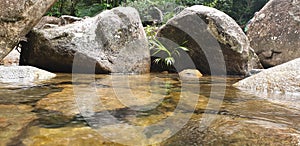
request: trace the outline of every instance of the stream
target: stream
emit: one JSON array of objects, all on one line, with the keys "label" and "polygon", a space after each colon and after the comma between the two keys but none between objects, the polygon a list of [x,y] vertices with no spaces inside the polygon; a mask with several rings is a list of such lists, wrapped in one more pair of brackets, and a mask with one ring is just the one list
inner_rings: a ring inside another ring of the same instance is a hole
[{"label": "stream", "polygon": [[34,83],[26,86],[22,85],[0,84],[0,145],[52,146],[50,145],[76,146],[87,145],[91,146],[106,145],[232,145],[300,145],[300,109],[295,108],[244,92],[231,86],[242,78],[236,77],[219,77],[205,76],[197,80],[181,81],[177,74],[157,74],[153,73],[142,75],[123,75],[119,74],[107,75],[84,75],[58,74],[56,78],[40,83]]}]

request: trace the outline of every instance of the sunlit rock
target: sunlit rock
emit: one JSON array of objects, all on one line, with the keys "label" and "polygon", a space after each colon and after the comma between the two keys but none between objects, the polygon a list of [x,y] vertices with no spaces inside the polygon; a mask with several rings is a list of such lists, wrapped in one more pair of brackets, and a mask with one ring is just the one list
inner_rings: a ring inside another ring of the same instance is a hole
[{"label": "sunlit rock", "polygon": [[300,99],[299,101],[300,93],[300,85],[299,87],[300,79],[300,59],[296,59],[286,63],[264,70],[259,73],[242,80],[232,85],[244,92],[269,100],[276,103],[285,105],[294,108],[300,109]]},{"label": "sunlit rock", "polygon": [[56,0],[4,0],[0,1],[0,60],[1,60],[17,45],[21,38],[25,36],[34,26],[36,24],[37,24],[40,19],[44,14],[56,1]]},{"label": "sunlit rock", "polygon": [[20,64],[25,65],[32,65],[46,70],[58,72],[66,72],[97,73],[147,73],[150,69],[150,54],[146,37],[138,13],[135,9],[127,7],[120,7],[105,11],[91,18],[87,18],[67,25],[44,29],[34,29],[27,36],[28,38],[27,43],[22,44],[22,48]]},{"label": "sunlit rock", "polygon": [[14,66],[19,65],[20,54],[17,49],[21,49],[19,48],[16,49],[16,48],[13,50],[4,58],[3,59],[0,63],[1,65],[8,66]]},{"label": "sunlit rock", "polygon": [[270,0],[254,17],[251,23],[247,32],[247,35],[250,41],[250,44],[257,54],[263,66],[266,68],[272,67],[289,61],[294,59],[300,57],[300,22],[300,0]]},{"label": "sunlit rock", "polygon": [[180,72],[179,73],[180,78],[183,79],[198,79],[203,76],[197,69],[186,69]]},{"label": "sunlit rock", "polygon": [[0,83],[17,83],[21,84],[24,83],[24,84],[28,83],[35,82],[47,80],[55,77],[57,75],[34,67],[28,66],[7,66],[9,67],[4,66],[0,66]]},{"label": "sunlit rock", "polygon": [[264,70],[259,73],[244,79],[234,84],[233,86],[243,90],[247,90],[258,91],[267,93],[271,92],[273,93],[290,94],[294,94],[296,95],[300,93],[300,85],[299,87],[300,79],[300,59],[296,59],[277,66]]}]

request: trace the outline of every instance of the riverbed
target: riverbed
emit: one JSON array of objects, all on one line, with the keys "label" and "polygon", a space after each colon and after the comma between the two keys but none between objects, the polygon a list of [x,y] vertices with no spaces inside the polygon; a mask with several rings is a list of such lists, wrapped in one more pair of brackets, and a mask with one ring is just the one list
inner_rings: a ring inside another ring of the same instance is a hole
[{"label": "riverbed", "polygon": [[56,78],[47,81],[25,85],[17,84],[0,84],[0,145],[25,145],[29,146],[52,145],[87,145],[91,146],[95,145],[300,145],[300,120],[299,109],[292,107],[244,92],[231,86],[242,78],[238,77],[219,77],[205,76],[199,79],[181,80],[177,74],[152,74],[143,75],[125,74],[99,75],[84,75],[58,74]]}]

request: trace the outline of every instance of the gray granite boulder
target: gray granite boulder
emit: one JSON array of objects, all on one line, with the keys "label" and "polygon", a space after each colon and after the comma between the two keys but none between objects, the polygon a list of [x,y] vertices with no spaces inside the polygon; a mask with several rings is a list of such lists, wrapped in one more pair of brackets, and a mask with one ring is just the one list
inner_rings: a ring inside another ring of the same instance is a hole
[{"label": "gray granite boulder", "polygon": [[300,57],[300,0],[270,0],[255,16],[252,21],[247,32],[247,35],[250,41],[250,45],[255,51],[264,67],[267,68],[271,67],[287,62],[296,58]]},{"label": "gray granite boulder", "polygon": [[[161,38],[166,39],[175,43],[180,46],[184,46],[189,49],[188,53],[197,69],[204,74],[214,74],[245,75],[253,68],[261,68],[258,58],[250,46],[248,39],[239,26],[233,19],[224,13],[216,9],[200,5],[194,5],[196,6],[189,7],[185,9],[180,13],[168,21],[167,24],[161,27],[157,35],[158,39]],[[180,71],[190,67],[186,63],[183,58],[175,58],[179,64],[177,64],[177,71]],[[169,45],[165,43],[167,47]]]},{"label": "gray granite boulder", "polygon": [[20,38],[24,37],[38,22],[40,19],[44,14],[56,1],[57,0],[3,0],[1,1],[0,2],[0,60],[1,60],[17,45],[20,40]]},{"label": "gray granite boulder", "polygon": [[257,91],[265,93],[274,93],[289,94],[300,95],[300,85],[299,87],[300,81],[300,58],[293,60],[283,64],[267,69],[264,70],[259,73],[244,79],[232,85],[242,90],[248,90],[256,92]]},{"label": "gray granite boulder", "polygon": [[234,84],[233,86],[239,89],[243,92],[275,103],[286,106],[291,108],[300,109],[300,81],[300,58],[296,59],[280,65],[260,71],[260,72],[242,80]]},{"label": "gray granite boulder", "polygon": [[[35,66],[42,69],[57,72],[64,72],[103,73],[109,73],[113,72],[122,73],[147,73],[150,69],[150,53],[148,47],[148,42],[138,13],[134,8],[126,7],[120,7],[105,11],[93,17],[62,26],[45,29],[33,29],[27,36],[28,38],[27,43],[22,44],[22,49],[20,61],[20,64]],[[93,72],[90,70],[96,70]]]}]

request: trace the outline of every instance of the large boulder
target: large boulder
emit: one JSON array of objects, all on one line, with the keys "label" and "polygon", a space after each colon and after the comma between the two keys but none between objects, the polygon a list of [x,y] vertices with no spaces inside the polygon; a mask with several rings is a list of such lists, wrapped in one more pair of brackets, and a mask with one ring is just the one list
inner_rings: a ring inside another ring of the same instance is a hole
[{"label": "large boulder", "polygon": [[[208,74],[226,74],[225,69],[226,66],[227,74],[234,75],[245,75],[253,68],[262,68],[256,55],[250,46],[248,39],[239,26],[233,19],[224,13],[216,9],[199,5],[194,6],[185,9],[180,13],[168,21],[159,31],[157,35],[158,39],[162,40],[164,45],[174,47],[174,45],[170,45],[163,40],[168,40],[180,46],[184,46],[189,49],[188,54],[193,61],[196,67],[201,73]],[[181,58],[174,59],[177,60],[176,70],[179,71],[190,67],[184,60],[185,55],[181,55]],[[181,50],[180,54],[185,54]]]},{"label": "large boulder", "polygon": [[234,84],[234,86],[240,89],[242,89],[251,90],[255,92],[259,91],[264,93],[268,93],[272,92],[274,93],[293,94],[298,95],[300,91],[300,85],[299,87],[300,79],[300,58],[296,59],[280,65],[264,70],[259,73],[242,80]]},{"label": "large boulder", "polygon": [[300,12],[299,14],[300,6],[300,1],[296,0],[289,0],[291,1],[283,0],[270,0],[255,16],[252,22],[249,27],[247,34],[249,38],[251,46],[257,54],[263,66],[266,68],[281,64],[294,59],[300,57]]},{"label": "large boulder", "polygon": [[105,11],[92,18],[87,18],[81,21],[77,21],[71,24],[47,29],[33,29],[27,36],[28,38],[27,43],[22,44],[22,49],[20,61],[20,64],[29,65],[56,72],[72,72],[72,66],[75,73],[76,72],[84,72],[91,73],[89,68],[95,68],[95,73],[126,72],[145,73],[150,71],[150,55],[148,47],[148,42],[139,17],[138,13],[135,9],[128,7],[119,7],[111,10]]},{"label": "large boulder", "polygon": [[25,36],[34,26],[44,14],[52,5],[57,0],[3,0],[1,1],[0,2],[0,60],[2,60],[18,43],[21,37]]},{"label": "large boulder", "polygon": [[296,59],[280,65],[264,70],[259,73],[242,80],[234,84],[235,87],[246,93],[251,94],[256,96],[273,102],[282,105],[292,108],[300,109],[300,99],[299,101],[300,93],[300,67],[299,69],[300,63],[300,58]]}]

